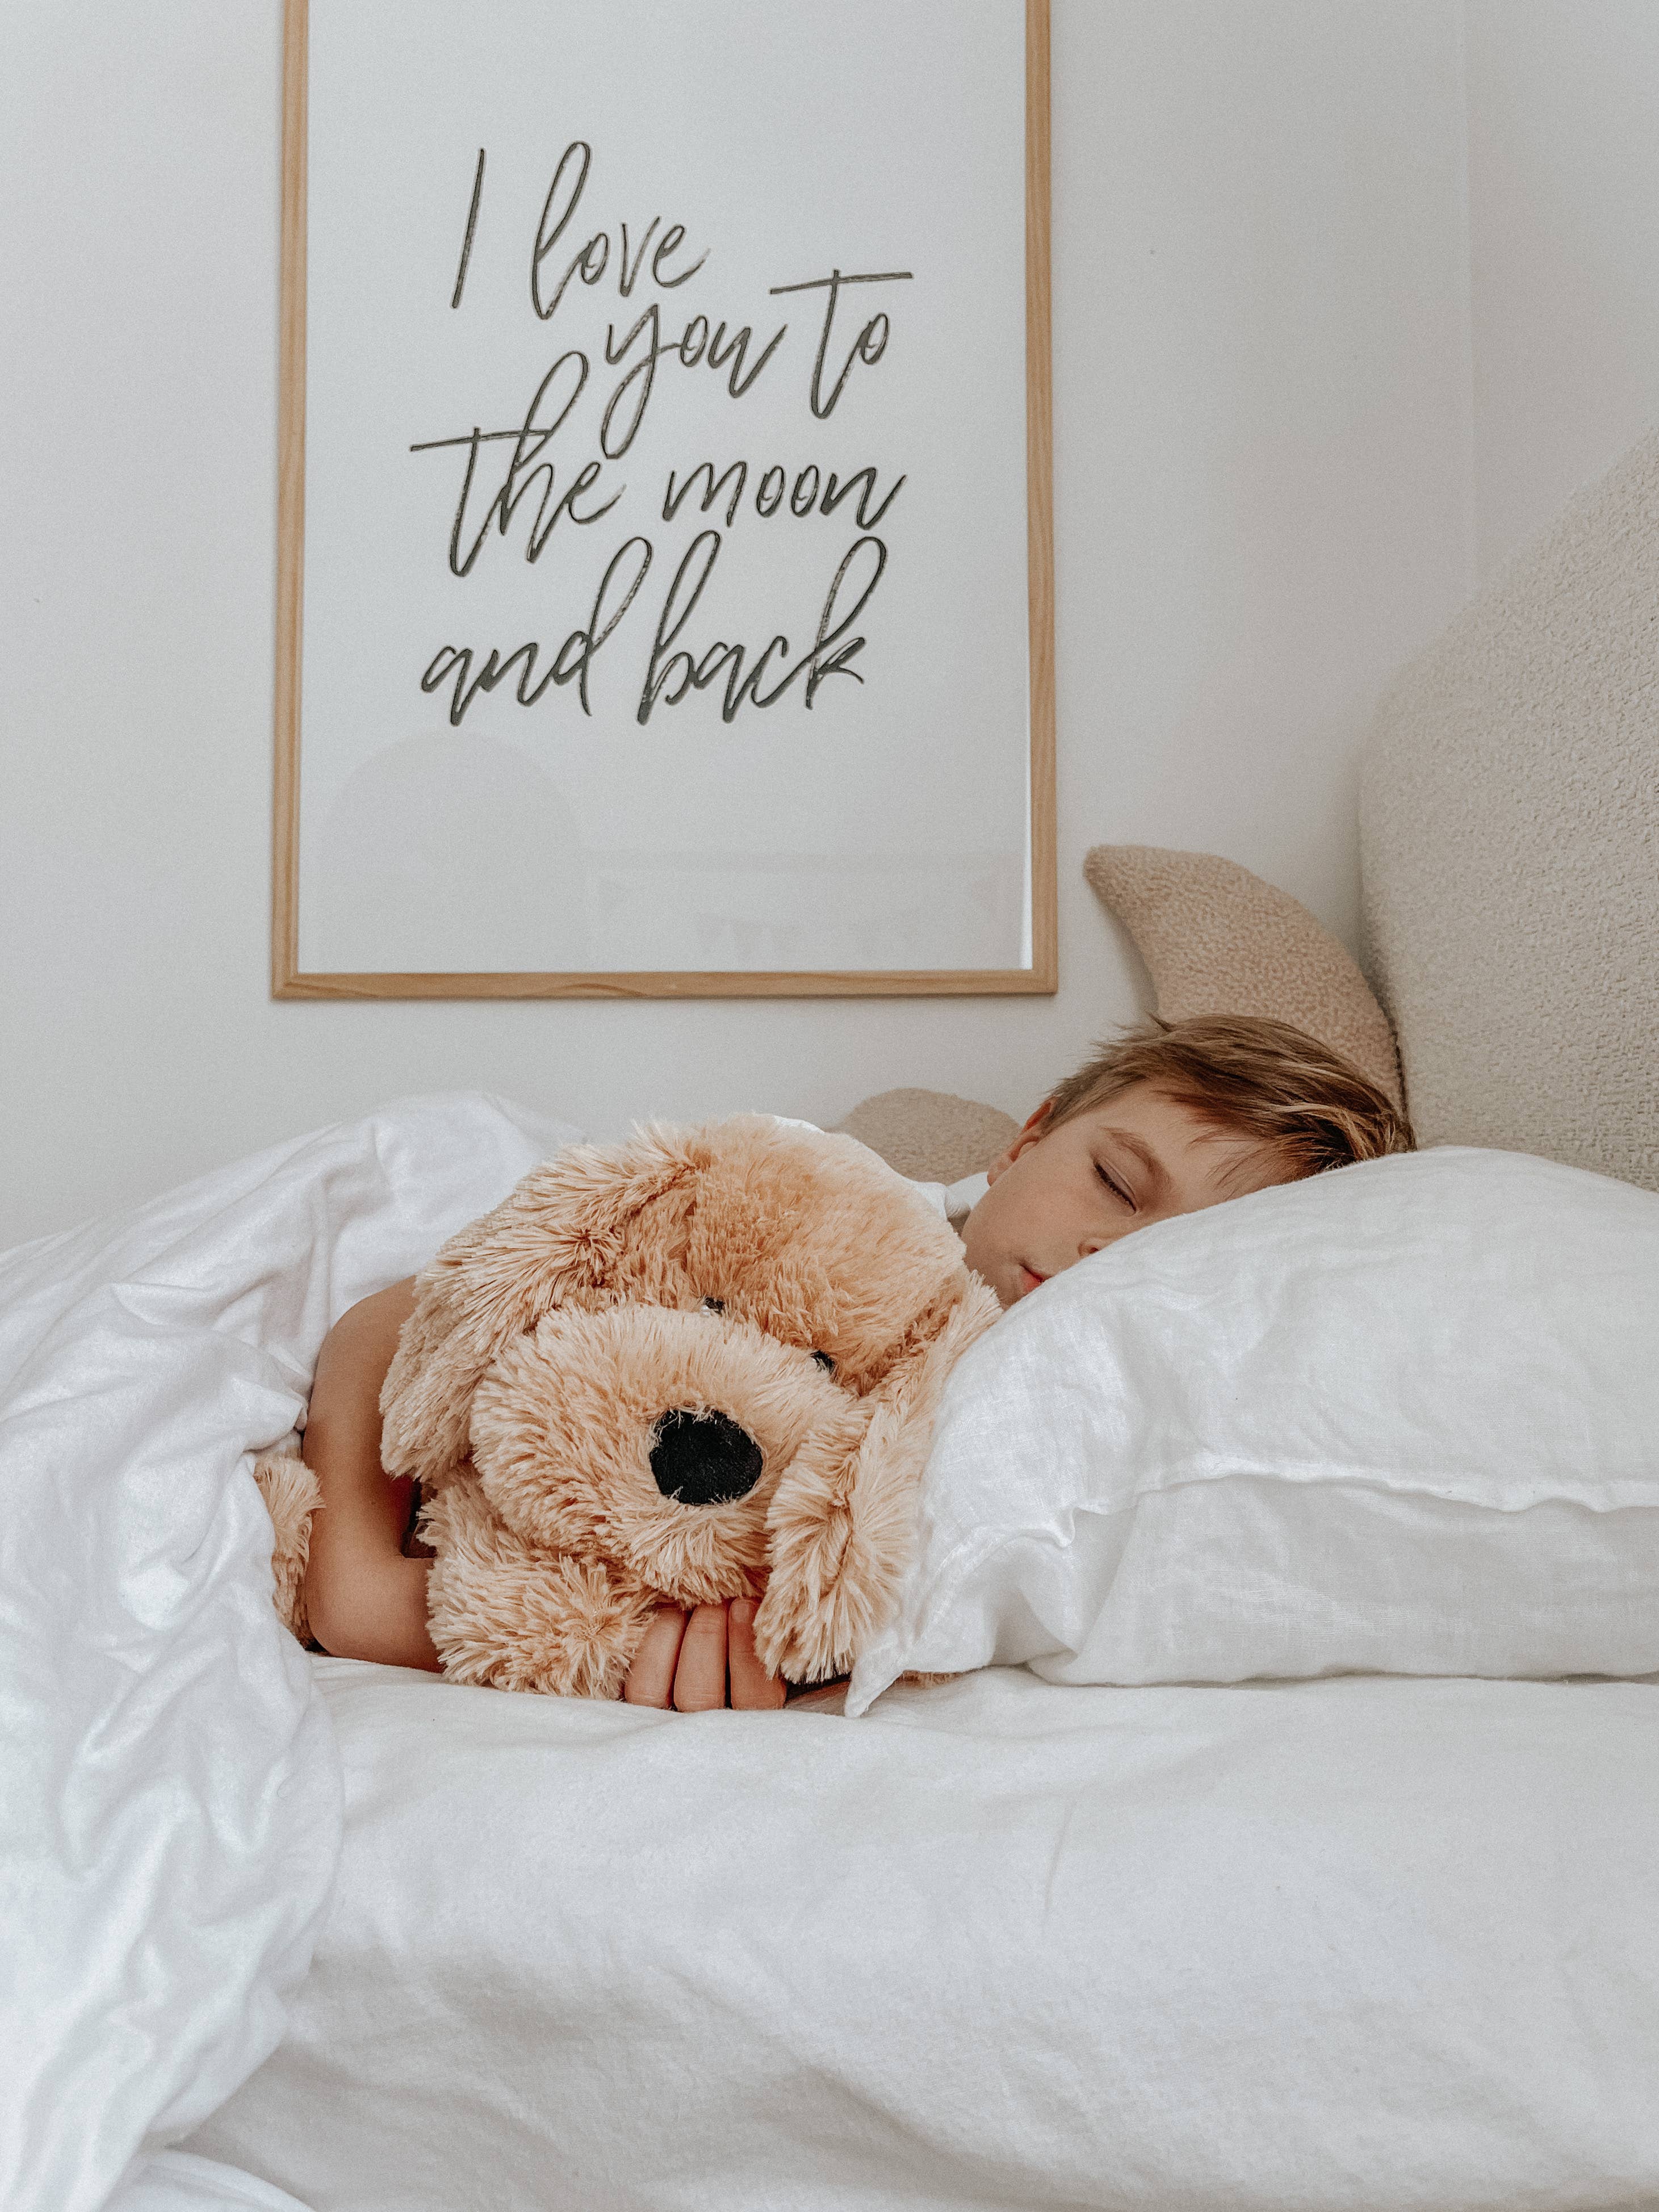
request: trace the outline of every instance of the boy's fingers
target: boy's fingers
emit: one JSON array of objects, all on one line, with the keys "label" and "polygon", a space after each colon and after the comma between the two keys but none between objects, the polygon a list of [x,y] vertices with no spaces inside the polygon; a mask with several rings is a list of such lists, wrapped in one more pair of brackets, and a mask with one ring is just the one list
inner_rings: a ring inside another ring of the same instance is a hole
[{"label": "boy's fingers", "polygon": [[666,1709],[675,1680],[675,1671],[687,1625],[687,1615],[675,1607],[659,1607],[648,1624],[625,1681],[623,1695],[625,1702]]},{"label": "boy's fingers", "polygon": [[687,1624],[674,1677],[673,1704],[680,1711],[702,1711],[723,1708],[726,1701],[726,1610],[723,1603],[696,1607]]},{"label": "boy's fingers", "polygon": [[659,1607],[648,1624],[623,1686],[623,1700],[636,1705],[690,1711],[719,1710],[728,1702],[737,1710],[776,1710],[787,1701],[787,1685],[766,1675],[756,1651],[753,1633],[757,1601],[742,1599],[727,1605],[699,1606],[689,1615],[672,1607]]},{"label": "boy's fingers", "polygon": [[728,1662],[731,1705],[734,1710],[775,1710],[786,1702],[787,1686],[781,1679],[768,1676],[757,1654],[754,1639],[754,1623],[758,1607],[754,1600],[733,1600],[729,1609]]}]

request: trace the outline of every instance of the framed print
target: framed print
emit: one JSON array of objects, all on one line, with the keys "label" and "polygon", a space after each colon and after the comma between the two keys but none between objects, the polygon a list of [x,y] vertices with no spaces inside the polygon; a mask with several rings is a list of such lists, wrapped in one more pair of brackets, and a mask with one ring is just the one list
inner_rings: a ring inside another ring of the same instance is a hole
[{"label": "framed print", "polygon": [[272,979],[277,997],[812,995],[1045,992],[1055,988],[1047,0],[954,0],[949,8],[841,0],[287,0]]}]

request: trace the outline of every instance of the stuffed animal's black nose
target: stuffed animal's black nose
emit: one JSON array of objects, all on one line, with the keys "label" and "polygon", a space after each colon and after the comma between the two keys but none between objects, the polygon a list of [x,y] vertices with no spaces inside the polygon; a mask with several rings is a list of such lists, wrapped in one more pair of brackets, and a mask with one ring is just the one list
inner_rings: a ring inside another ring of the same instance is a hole
[{"label": "stuffed animal's black nose", "polygon": [[661,1493],[677,1502],[698,1505],[732,1502],[746,1495],[758,1482],[764,1465],[761,1449],[746,1431],[723,1413],[674,1409],[663,1415],[649,1454],[652,1474]]}]

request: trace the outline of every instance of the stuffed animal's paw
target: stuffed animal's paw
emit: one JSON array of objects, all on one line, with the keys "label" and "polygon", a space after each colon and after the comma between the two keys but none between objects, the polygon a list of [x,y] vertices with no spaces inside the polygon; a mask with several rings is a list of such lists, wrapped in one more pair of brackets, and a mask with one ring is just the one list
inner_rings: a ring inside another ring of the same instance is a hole
[{"label": "stuffed animal's paw", "polygon": [[273,1530],[273,1603],[280,1619],[302,1644],[310,1641],[304,1590],[313,1514],[319,1503],[321,1491],[315,1474],[296,1454],[271,1451],[258,1457],[252,1470],[271,1520]]},{"label": "stuffed animal's paw", "polygon": [[461,1483],[441,1492],[422,1516],[422,1533],[437,1550],[428,1583],[428,1627],[446,1677],[465,1683],[578,1697],[616,1698],[654,1606],[653,1594],[623,1583],[599,1562],[533,1550],[499,1520],[475,1483]]}]

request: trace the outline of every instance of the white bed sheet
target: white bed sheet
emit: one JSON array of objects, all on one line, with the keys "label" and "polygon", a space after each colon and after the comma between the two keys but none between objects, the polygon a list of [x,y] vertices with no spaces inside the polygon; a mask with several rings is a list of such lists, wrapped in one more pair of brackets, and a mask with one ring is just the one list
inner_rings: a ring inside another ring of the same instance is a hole
[{"label": "white bed sheet", "polygon": [[332,1907],[282,2045],[188,2146],[279,2185],[319,2212],[931,2212],[1076,2207],[1261,2212],[1605,2212],[1659,2203],[1659,1686],[1360,1678],[1233,1687],[1070,1688],[999,1669],[931,1690],[900,1687],[859,1721],[819,1708],[689,1717],[466,1688],[333,1660],[316,1668],[345,1764],[346,1838]]}]

